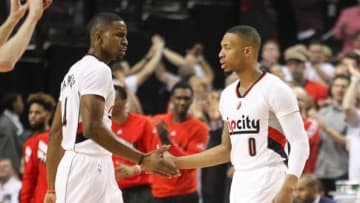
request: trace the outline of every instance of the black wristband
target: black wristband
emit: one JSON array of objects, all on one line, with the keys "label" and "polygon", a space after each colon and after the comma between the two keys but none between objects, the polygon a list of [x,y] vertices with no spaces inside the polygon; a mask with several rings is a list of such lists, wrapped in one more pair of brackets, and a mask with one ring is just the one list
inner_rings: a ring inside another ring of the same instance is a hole
[{"label": "black wristband", "polygon": [[145,157],[144,153],[141,153],[141,156],[138,162],[136,163],[139,165],[141,165]]}]

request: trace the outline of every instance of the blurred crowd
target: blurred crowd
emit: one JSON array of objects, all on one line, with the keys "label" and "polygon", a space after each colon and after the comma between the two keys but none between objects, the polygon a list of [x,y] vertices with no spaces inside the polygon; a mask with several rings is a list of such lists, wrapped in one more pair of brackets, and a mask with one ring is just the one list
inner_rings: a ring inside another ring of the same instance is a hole
[{"label": "blurred crowd", "polygon": [[[282,52],[276,39],[263,42],[258,65],[262,71],[274,74],[291,86],[298,99],[299,107],[310,144],[310,155],[304,170],[304,176],[294,194],[296,202],[306,202],[321,195],[332,198],[330,191],[335,191],[335,182],[339,180],[360,181],[360,159],[356,158],[360,149],[360,7],[358,5],[343,10],[337,20],[333,29],[333,35],[343,40],[343,49],[337,53],[331,46],[318,39],[314,38],[306,43],[293,45]],[[179,53],[166,46],[166,39],[156,34],[151,39],[151,44],[145,56],[133,65],[125,60],[111,63],[114,85],[124,89],[119,91],[116,105],[123,105],[122,109],[137,115],[144,113],[136,92],[153,74],[162,83],[165,90],[166,112],[157,112],[180,116],[188,115],[207,126],[206,136],[200,140],[195,138],[185,141],[173,139],[170,143],[179,145],[185,154],[195,153],[220,143],[223,124],[218,105],[221,90],[213,87],[215,67],[209,64],[204,52],[205,46],[200,43],[194,43],[192,47]],[[45,161],[49,130],[56,100],[46,93],[39,92],[30,94],[26,99],[18,92],[3,92],[0,99],[0,202],[29,202],[42,202],[35,197],[42,197],[46,191]],[[188,192],[198,192],[204,203],[226,202],[233,169],[230,163],[219,166],[202,169],[199,176],[189,176],[197,185]],[[143,175],[137,167],[127,168],[116,163],[116,172],[120,188],[122,179]],[[144,115],[152,121],[151,125],[162,141],[164,132],[171,135],[170,127],[176,124],[155,122],[154,115]],[[180,81],[184,81],[191,86],[193,93],[189,95],[190,100],[178,98],[173,90]],[[233,74],[227,74],[224,86],[229,85],[238,78]],[[153,182],[159,184],[179,184],[175,181],[169,182],[162,180]],[[185,132],[190,132],[188,125],[175,126]],[[182,195],[177,187],[173,187],[174,192],[169,194]],[[133,187],[132,183],[121,188],[125,190]],[[149,181],[144,183],[151,188],[153,183]],[[118,122],[126,122],[126,116]],[[168,68],[169,64],[177,69]],[[155,188],[162,187],[156,184]]]}]

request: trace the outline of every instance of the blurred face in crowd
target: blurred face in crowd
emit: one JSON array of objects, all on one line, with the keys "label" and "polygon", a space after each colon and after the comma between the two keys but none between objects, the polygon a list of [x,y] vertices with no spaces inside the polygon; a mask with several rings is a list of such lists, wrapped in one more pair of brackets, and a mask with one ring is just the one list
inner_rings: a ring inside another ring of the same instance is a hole
[{"label": "blurred face in crowd", "polygon": [[254,52],[254,48],[252,47],[244,40],[238,35],[233,33],[226,33],[223,37],[222,41],[221,42],[221,49],[218,55],[220,59],[221,68],[226,72],[242,72],[249,62],[249,59],[253,53],[251,52]]},{"label": "blurred face in crowd", "polygon": [[349,85],[349,81],[343,78],[338,78],[334,80],[331,87],[331,94],[334,100],[340,103],[342,103],[342,100],[347,89]]},{"label": "blurred face in crowd", "polygon": [[300,111],[307,111],[312,105],[312,101],[311,97],[307,94],[303,88],[299,87],[294,87],[293,90],[297,98]]},{"label": "blurred face in crowd", "polygon": [[41,104],[37,103],[32,103],[29,108],[28,118],[31,129],[35,131],[41,130],[45,130],[45,127],[49,122],[51,115],[51,113],[44,108]]},{"label": "blurred face in crowd", "polygon": [[192,103],[193,99],[192,91],[189,89],[182,88],[179,88],[175,89],[171,98],[171,101],[173,105],[173,113],[183,118],[187,116],[189,108]]},{"label": "blurred face in crowd", "polygon": [[12,168],[10,159],[4,159],[0,160],[0,182],[3,183],[7,182],[10,177],[11,177],[11,174]]},{"label": "blurred face in crowd", "polygon": [[293,77],[294,81],[298,83],[302,83],[304,79],[305,63],[301,61],[293,59],[289,59],[291,60],[286,61],[286,64],[289,70]]},{"label": "blurred face in crowd", "polygon": [[272,63],[270,64],[277,63],[277,62],[280,56],[280,52],[278,44],[273,41],[269,41],[264,44],[262,52],[262,56],[263,60]]},{"label": "blurred face in crowd", "polygon": [[22,114],[22,113],[24,109],[24,105],[23,100],[21,96],[22,95],[18,95],[16,98],[16,99],[13,104],[13,106],[14,112],[18,114],[18,115]]},{"label": "blurred face in crowd", "polygon": [[355,59],[347,57],[344,57],[341,61],[342,64],[349,66],[357,67],[358,64],[357,63]]},{"label": "blurred face in crowd", "polygon": [[300,179],[297,186],[295,190],[295,198],[297,203],[313,203],[317,195],[317,190],[316,186],[310,186],[305,179]]},{"label": "blurred face in crowd", "polygon": [[120,94],[118,90],[115,90],[115,100],[112,114],[115,115],[119,114],[120,113],[125,109],[126,109],[127,100],[123,98]]},{"label": "blurred face in crowd", "polygon": [[311,44],[309,47],[309,58],[312,63],[320,63],[322,61],[323,55],[322,50],[323,52],[322,47],[322,45],[320,44]]}]

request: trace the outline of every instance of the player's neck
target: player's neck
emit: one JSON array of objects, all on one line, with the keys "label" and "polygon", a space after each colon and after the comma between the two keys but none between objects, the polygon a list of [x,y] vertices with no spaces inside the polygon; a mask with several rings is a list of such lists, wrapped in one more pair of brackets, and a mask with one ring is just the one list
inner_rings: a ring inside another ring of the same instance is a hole
[{"label": "player's neck", "polygon": [[91,47],[89,48],[91,49],[89,49],[87,54],[90,55],[91,55],[95,57],[100,61],[104,62],[105,64],[109,64],[111,61],[112,60],[108,57],[102,52],[95,49]]},{"label": "player's neck", "polygon": [[172,120],[176,123],[180,123],[185,121],[186,119],[187,121],[188,115],[189,114],[183,114],[185,115],[181,114],[173,114],[173,116]]},{"label": "player's neck", "polygon": [[116,123],[121,124],[125,123],[128,119],[128,117],[129,113],[126,111],[122,111],[124,112],[121,112],[117,114],[112,116],[112,121],[113,119]]},{"label": "player's neck", "polygon": [[263,73],[262,71],[261,71],[257,68],[252,68],[239,72],[237,72],[237,74],[240,80],[241,84],[240,83],[240,88],[243,89],[247,90],[250,86],[260,78]]}]

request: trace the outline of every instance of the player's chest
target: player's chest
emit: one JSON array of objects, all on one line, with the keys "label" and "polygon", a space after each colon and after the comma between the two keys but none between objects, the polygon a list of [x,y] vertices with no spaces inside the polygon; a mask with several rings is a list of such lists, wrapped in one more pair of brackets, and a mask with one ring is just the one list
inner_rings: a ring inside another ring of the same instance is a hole
[{"label": "player's chest", "polygon": [[231,118],[240,118],[247,119],[245,118],[254,119],[261,119],[266,118],[269,111],[269,107],[268,103],[265,99],[264,96],[257,94],[251,94],[244,97],[233,97],[229,99],[225,99],[225,100],[222,104],[222,109],[226,117]]}]

